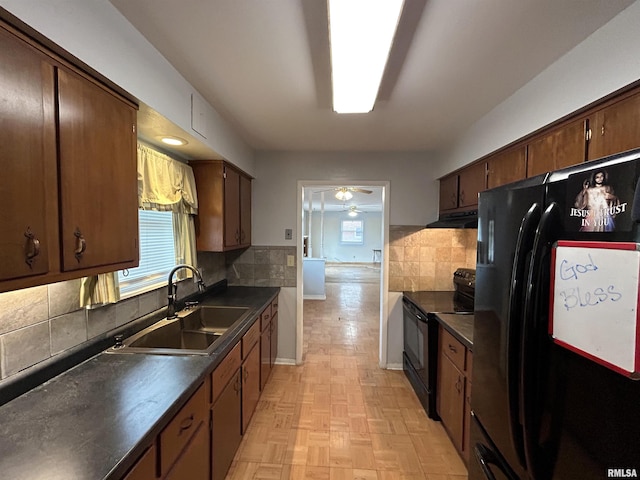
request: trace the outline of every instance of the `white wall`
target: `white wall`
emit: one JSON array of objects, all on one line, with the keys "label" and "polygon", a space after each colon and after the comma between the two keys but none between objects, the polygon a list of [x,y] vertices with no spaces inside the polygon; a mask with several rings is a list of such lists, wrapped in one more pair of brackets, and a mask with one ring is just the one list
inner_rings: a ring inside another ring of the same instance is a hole
[{"label": "white wall", "polygon": [[206,124],[205,139],[191,128],[191,94],[197,92],[157,50],[126,20],[112,4],[105,0],[0,0],[0,5],[21,20],[44,35],[181,128],[199,139],[225,158],[253,176],[255,167],[253,151],[232,128],[210,105],[205,104]]},{"label": "white wall", "polygon": [[[314,212],[312,216],[311,239],[311,257],[320,258],[322,252],[325,259],[329,262],[373,262],[373,249],[382,250],[382,212],[359,213],[358,217],[351,218],[346,212],[324,212],[324,221],[321,222],[321,212]],[[341,220],[363,220],[363,235],[364,243],[360,245],[345,245],[340,243],[341,225]],[[323,223],[324,232],[321,239],[321,223]],[[321,249],[321,240],[325,243]]]},{"label": "white wall", "polygon": [[446,151],[441,156],[435,172],[439,177],[471,162],[605,96],[614,91],[640,79],[640,2],[634,3],[569,52],[477,122]]},{"label": "white wall", "polygon": [[[366,185],[366,181],[390,181],[389,193],[390,225],[421,225],[436,219],[438,207],[438,185],[432,171],[431,156],[426,153],[340,153],[258,152],[256,159],[256,178],[252,184],[253,223],[252,237],[255,245],[276,245],[295,246],[297,241],[296,222],[301,212],[297,212],[297,181],[325,181],[339,183],[348,183],[354,180]],[[294,231],[293,240],[284,240],[284,232],[288,227]]]}]

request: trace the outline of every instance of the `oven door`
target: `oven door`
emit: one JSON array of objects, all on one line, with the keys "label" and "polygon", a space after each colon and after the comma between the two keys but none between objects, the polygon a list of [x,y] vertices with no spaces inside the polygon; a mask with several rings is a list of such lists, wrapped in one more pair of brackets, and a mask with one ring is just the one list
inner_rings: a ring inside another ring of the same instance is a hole
[{"label": "oven door", "polygon": [[428,360],[427,356],[428,352],[428,338],[427,319],[425,315],[406,299],[403,299],[403,316],[404,338],[404,350],[416,374],[427,389],[430,390],[428,370]]}]

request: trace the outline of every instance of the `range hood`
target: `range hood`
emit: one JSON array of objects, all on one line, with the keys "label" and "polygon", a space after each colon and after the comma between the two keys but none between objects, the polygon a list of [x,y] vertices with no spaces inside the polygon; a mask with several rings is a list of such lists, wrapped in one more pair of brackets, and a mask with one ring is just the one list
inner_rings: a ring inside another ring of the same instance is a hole
[{"label": "range hood", "polygon": [[478,224],[478,214],[477,210],[470,210],[472,211],[459,212],[455,212],[447,214],[441,214],[437,221],[427,224],[425,228],[477,228]]}]

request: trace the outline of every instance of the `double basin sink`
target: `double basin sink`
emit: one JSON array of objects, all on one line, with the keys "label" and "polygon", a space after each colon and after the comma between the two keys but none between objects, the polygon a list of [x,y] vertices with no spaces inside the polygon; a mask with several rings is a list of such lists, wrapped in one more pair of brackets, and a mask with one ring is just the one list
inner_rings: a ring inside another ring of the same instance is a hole
[{"label": "double basin sink", "polygon": [[143,353],[177,355],[183,354],[194,355],[210,355],[216,346],[216,342],[237,322],[244,320],[249,313],[249,307],[217,306],[200,305],[192,309],[184,310],[178,313],[178,318],[162,320],[130,337],[108,350],[109,353]]}]

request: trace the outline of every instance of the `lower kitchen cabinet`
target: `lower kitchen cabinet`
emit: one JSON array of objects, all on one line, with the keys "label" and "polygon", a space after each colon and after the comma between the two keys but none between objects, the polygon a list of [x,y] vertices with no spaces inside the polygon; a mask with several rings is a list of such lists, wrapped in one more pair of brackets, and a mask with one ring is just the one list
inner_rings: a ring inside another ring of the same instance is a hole
[{"label": "lower kitchen cabinet", "polygon": [[260,355],[260,322],[257,321],[243,337],[242,342],[243,355],[242,372],[242,435],[246,432],[250,421],[258,403],[260,396],[260,372],[261,368]]},{"label": "lower kitchen cabinet", "polygon": [[262,392],[270,375],[272,366],[271,355],[272,334],[271,325],[271,304],[262,313],[260,316],[261,330],[261,361],[260,386]]},{"label": "lower kitchen cabinet", "polygon": [[217,367],[212,374],[212,385],[211,432],[211,471],[213,480],[220,480],[224,479],[242,439],[242,406],[240,369],[241,365],[241,342],[238,342]]},{"label": "lower kitchen cabinet", "polygon": [[439,336],[439,343],[437,389],[437,410],[445,429],[459,453],[460,453],[467,462],[469,458],[469,443],[468,439],[470,416],[469,401],[470,397],[471,359],[471,352],[446,330],[440,327]]},{"label": "lower kitchen cabinet", "polygon": [[193,480],[200,479],[205,480],[209,478],[208,445],[208,406],[206,389],[204,383],[193,395],[160,434],[159,438],[160,460],[160,468],[161,478],[175,480],[188,478]]},{"label": "lower kitchen cabinet", "polygon": [[149,447],[136,463],[129,471],[123,480],[151,480],[156,478],[156,460],[157,450],[155,444]]}]

